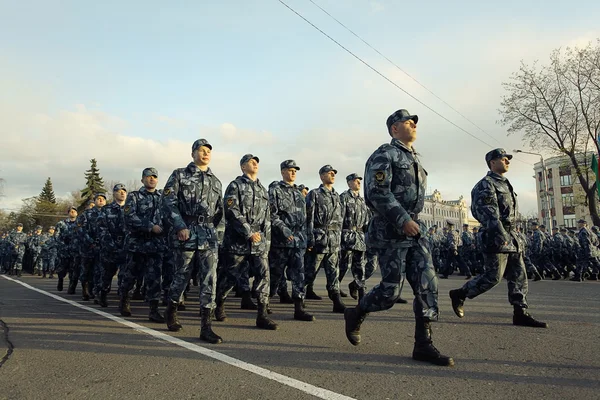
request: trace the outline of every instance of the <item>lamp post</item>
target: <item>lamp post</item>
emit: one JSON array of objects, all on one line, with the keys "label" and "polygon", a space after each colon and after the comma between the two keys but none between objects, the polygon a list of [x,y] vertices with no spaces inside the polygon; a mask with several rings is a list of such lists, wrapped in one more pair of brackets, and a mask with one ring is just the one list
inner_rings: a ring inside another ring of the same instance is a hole
[{"label": "lamp post", "polygon": [[547,171],[543,156],[543,155],[539,153],[529,152],[518,149],[512,150],[516,153],[521,153],[526,154],[535,155],[539,156],[541,161],[543,173],[544,184],[545,188],[544,192],[545,194],[546,202],[548,209],[548,229],[551,233],[553,223],[552,219],[550,203],[550,196],[548,188],[548,184]]}]

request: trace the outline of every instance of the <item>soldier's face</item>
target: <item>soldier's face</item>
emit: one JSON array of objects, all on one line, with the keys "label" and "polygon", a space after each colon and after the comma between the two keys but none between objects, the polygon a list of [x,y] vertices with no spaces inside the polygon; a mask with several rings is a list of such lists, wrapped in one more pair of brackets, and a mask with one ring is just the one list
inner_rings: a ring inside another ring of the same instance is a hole
[{"label": "soldier's face", "polygon": [[417,124],[412,120],[408,120],[403,122],[398,122],[392,126],[392,133],[394,137],[399,139],[404,143],[409,142],[407,143],[411,143],[416,140],[417,132]]},{"label": "soldier's face", "polygon": [[320,175],[320,178],[323,184],[333,184],[335,181],[335,173],[332,171],[328,171],[330,172],[326,172]]},{"label": "soldier's face", "polygon": [[23,228],[22,226],[17,226],[16,229],[17,232],[22,232]]},{"label": "soldier's face", "polygon": [[208,166],[211,160],[211,156],[212,154],[211,149],[205,146],[202,146],[193,152],[192,156],[194,160],[194,163],[199,166]]},{"label": "soldier's face", "polygon": [[55,231],[54,229],[49,229],[48,233],[51,235],[53,235]]},{"label": "soldier's face", "polygon": [[259,165],[257,161],[254,159],[252,159],[242,165],[242,171],[247,174],[257,174],[259,169]]},{"label": "soldier's face", "polygon": [[361,180],[359,179],[355,179],[347,182],[348,184],[349,189],[353,191],[359,191],[361,187]]},{"label": "soldier's face", "polygon": [[509,170],[510,160],[506,157],[501,157],[503,158],[492,160],[490,162],[490,169],[494,172],[501,174],[505,173]]},{"label": "soldier's face", "polygon": [[117,202],[121,202],[125,200],[127,195],[127,193],[125,190],[121,189],[122,190],[114,191],[113,193],[113,197]]},{"label": "soldier's face", "polygon": [[78,213],[75,209],[71,209],[70,211],[69,209],[69,214],[68,214],[70,218],[76,218],[78,214]]},{"label": "soldier's face", "polygon": [[101,197],[97,197],[95,201],[95,205],[96,207],[101,208],[106,205],[106,199],[104,197],[100,196]]},{"label": "soldier's face", "polygon": [[147,176],[143,178],[142,177],[142,182],[146,189],[155,189],[158,183],[158,177],[153,175],[149,176]]},{"label": "soldier's face", "polygon": [[286,183],[294,183],[296,180],[296,176],[297,170],[294,168],[285,168],[281,170],[281,174],[283,179]]}]

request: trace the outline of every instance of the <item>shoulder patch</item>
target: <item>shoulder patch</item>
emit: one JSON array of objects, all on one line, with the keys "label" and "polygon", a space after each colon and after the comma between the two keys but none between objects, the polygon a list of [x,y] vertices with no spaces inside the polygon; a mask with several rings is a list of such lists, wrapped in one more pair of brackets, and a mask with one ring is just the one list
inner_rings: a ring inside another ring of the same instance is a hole
[{"label": "shoulder patch", "polygon": [[172,191],[168,188],[165,188],[163,192],[164,196],[168,196],[171,192]]},{"label": "shoulder patch", "polygon": [[385,177],[385,173],[382,171],[377,171],[375,174],[375,179],[377,182],[381,182],[384,181]]},{"label": "shoulder patch", "polygon": [[126,206],[124,209],[124,213],[125,211],[126,213],[130,211],[131,207],[130,206]]},{"label": "shoulder patch", "polygon": [[485,197],[483,200],[484,204],[489,205],[493,203],[493,198],[489,197]]}]

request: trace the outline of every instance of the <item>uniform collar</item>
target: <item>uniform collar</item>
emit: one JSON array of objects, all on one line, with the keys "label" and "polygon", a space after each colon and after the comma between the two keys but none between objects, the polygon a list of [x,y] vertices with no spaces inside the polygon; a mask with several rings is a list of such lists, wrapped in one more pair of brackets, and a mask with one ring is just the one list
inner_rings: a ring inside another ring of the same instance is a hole
[{"label": "uniform collar", "polygon": [[503,176],[492,171],[488,171],[487,176],[488,176],[494,179],[501,181],[506,181],[507,179],[507,178]]},{"label": "uniform collar", "polygon": [[398,139],[394,138],[393,137],[390,143],[390,144],[395,147],[399,148],[414,155],[418,155],[418,153],[414,147],[413,145],[412,149],[407,146],[402,142]]},{"label": "uniform collar", "polygon": [[319,189],[324,192],[327,193],[336,193],[334,186],[333,188],[332,186],[331,191],[325,188],[326,187],[322,184],[320,184]]},{"label": "uniform collar", "polygon": [[194,173],[198,172],[203,173],[205,173],[209,175],[213,175],[211,170],[210,167],[205,171],[203,171],[200,169],[198,167],[194,162],[190,162],[186,168],[191,172]]}]

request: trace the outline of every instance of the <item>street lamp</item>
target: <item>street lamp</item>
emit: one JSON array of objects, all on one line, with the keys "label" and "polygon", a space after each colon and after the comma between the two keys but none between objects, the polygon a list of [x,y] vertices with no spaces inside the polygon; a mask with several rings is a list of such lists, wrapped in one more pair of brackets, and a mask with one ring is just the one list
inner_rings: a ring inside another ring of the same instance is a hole
[{"label": "street lamp", "polygon": [[535,155],[539,156],[541,161],[543,173],[545,189],[544,191],[545,193],[546,202],[548,209],[549,218],[548,219],[548,230],[551,231],[552,229],[552,219],[550,203],[550,196],[548,188],[547,169],[544,160],[543,155],[539,153],[529,152],[518,149],[512,150],[516,153],[521,153],[526,154]]}]

